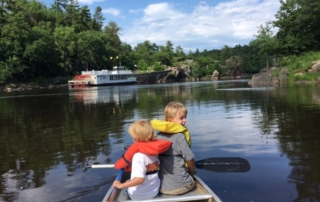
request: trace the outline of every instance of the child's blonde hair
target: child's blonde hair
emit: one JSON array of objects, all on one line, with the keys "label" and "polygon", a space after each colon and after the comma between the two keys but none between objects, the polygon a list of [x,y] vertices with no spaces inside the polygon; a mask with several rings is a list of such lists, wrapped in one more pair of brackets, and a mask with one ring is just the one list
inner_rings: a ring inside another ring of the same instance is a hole
[{"label": "child's blonde hair", "polygon": [[145,120],[139,120],[130,125],[128,131],[132,138],[136,141],[143,142],[147,142],[153,140],[156,136],[156,135],[152,126],[151,123]]},{"label": "child's blonde hair", "polygon": [[185,106],[182,103],[178,102],[171,102],[169,103],[168,103],[164,110],[164,118],[167,122],[168,119],[173,119],[179,111],[180,114],[181,112],[185,114],[187,114],[187,110]]}]

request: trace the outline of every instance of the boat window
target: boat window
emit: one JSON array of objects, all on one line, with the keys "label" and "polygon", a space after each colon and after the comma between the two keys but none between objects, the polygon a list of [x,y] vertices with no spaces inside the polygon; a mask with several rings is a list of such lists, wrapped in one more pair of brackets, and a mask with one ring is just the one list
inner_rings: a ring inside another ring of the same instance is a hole
[{"label": "boat window", "polygon": [[98,75],[99,79],[106,79],[106,76],[103,76],[99,75],[99,77]]}]

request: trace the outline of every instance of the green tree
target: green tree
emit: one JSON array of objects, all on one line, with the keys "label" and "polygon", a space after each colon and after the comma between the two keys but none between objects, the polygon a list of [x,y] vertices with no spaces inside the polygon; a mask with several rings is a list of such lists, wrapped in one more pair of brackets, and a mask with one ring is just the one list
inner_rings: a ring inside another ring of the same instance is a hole
[{"label": "green tree", "polygon": [[280,9],[275,16],[277,20],[273,22],[273,25],[279,28],[276,36],[279,41],[279,50],[286,55],[291,54],[298,54],[305,51],[310,50],[320,50],[320,32],[319,28],[320,8],[320,1],[310,0],[280,0]]},{"label": "green tree", "polygon": [[118,26],[116,22],[112,21],[111,20],[105,28],[104,27],[104,32],[106,33],[108,38],[110,38],[110,46],[111,46],[119,52],[121,51],[121,41],[119,35],[122,30],[122,28]]},{"label": "green tree", "polygon": [[129,69],[133,70],[134,67],[137,62],[137,58],[136,58],[131,46],[130,45],[126,43],[122,43],[121,46],[120,59],[121,65],[125,66]]},{"label": "green tree", "polygon": [[99,5],[95,10],[95,12],[93,16],[92,27],[92,29],[99,31],[101,30],[105,19],[102,14],[102,9]]},{"label": "green tree", "polygon": [[223,65],[225,65],[227,60],[228,59],[233,55],[232,50],[233,52],[232,48],[226,45],[222,48],[222,49],[220,53],[220,63]]},{"label": "green tree", "polygon": [[76,24],[77,19],[76,17],[77,11],[79,7],[80,6],[76,3],[78,2],[74,2],[71,0],[71,2],[66,5],[65,12],[64,16],[65,18],[66,25],[70,27],[71,26],[75,24]]},{"label": "green tree", "polygon": [[81,68],[77,69],[75,65],[75,56],[77,52],[77,36],[74,28],[72,27],[57,27],[54,32],[53,34],[55,39],[56,46],[58,50],[60,53],[61,64],[59,64],[69,75],[73,75],[75,73],[73,72],[77,72],[81,71]]},{"label": "green tree", "polygon": [[51,34],[51,24],[43,22],[38,25],[40,26],[34,26],[31,30],[30,35],[30,42],[26,46],[23,56],[25,59],[27,65],[28,63],[28,68],[23,73],[30,78],[45,77],[53,77],[61,75],[64,73],[63,69],[58,66],[56,62],[60,62],[59,53],[55,47],[55,43],[54,39]]},{"label": "green tree", "polygon": [[173,62],[174,55],[174,51],[173,44],[169,39],[166,43],[164,50],[164,51],[168,57],[168,59],[166,63],[163,63],[164,65],[171,66]]},{"label": "green tree", "polygon": [[210,75],[212,74],[214,70],[218,70],[220,73],[221,69],[220,70],[219,66],[211,57],[203,55],[200,54],[200,55],[195,58],[196,65],[193,66],[193,75],[201,76],[205,76]]},{"label": "green tree", "polygon": [[143,60],[139,60],[138,63],[137,67],[138,67],[139,70],[145,72],[143,71],[147,71],[148,67],[148,64]]},{"label": "green tree", "polygon": [[51,6],[50,10],[52,14],[54,21],[55,26],[64,25],[65,25],[64,16],[64,12],[67,6],[67,0],[54,0],[54,2]]},{"label": "green tree", "polygon": [[268,57],[274,52],[276,48],[276,43],[277,45],[275,38],[273,37],[273,33],[271,29],[271,27],[269,23],[265,23],[265,26],[261,25],[260,26],[257,32],[258,32],[258,34],[254,36],[257,38],[250,43],[254,46],[257,46],[259,49],[259,53],[262,55],[264,55],[266,61],[266,65],[267,71],[269,68],[269,59]]},{"label": "green tree", "polygon": [[121,42],[119,36],[120,29],[115,22],[110,22],[103,32],[101,29],[104,19],[101,13],[101,6],[97,8],[92,18],[88,6],[80,7],[77,0],[55,0],[49,9],[42,3],[36,0],[1,0],[0,5],[0,79],[3,83],[12,80],[31,80],[38,77],[52,77],[60,75],[73,75],[87,68],[91,69],[112,68],[112,61],[108,58],[118,56],[123,64],[133,68],[137,61],[136,56],[129,45]]},{"label": "green tree", "polygon": [[197,48],[194,54],[196,56],[200,54],[200,52],[198,48]]},{"label": "green tree", "polygon": [[85,31],[78,34],[78,51],[79,55],[78,55],[81,61],[81,66],[82,66],[80,70],[88,69],[89,70],[93,70],[106,69],[105,65],[109,63],[107,55],[111,55],[112,53],[107,54],[106,47],[104,44],[108,42],[108,40],[105,34],[101,32],[97,31],[89,30],[91,31]]},{"label": "green tree", "polygon": [[138,58],[144,61],[148,66],[152,66],[155,61],[155,53],[157,53],[159,49],[159,48],[155,43],[151,43],[151,42],[147,40],[142,43],[137,44],[137,45],[134,49],[134,51],[137,59]]},{"label": "green tree", "polygon": [[256,73],[260,71],[264,66],[265,68],[265,60],[264,56],[259,54],[259,48],[255,46],[251,45],[246,45],[242,46],[239,46],[239,52],[237,52],[238,55],[242,57],[242,64],[240,67],[240,71],[243,73]]},{"label": "green tree", "polygon": [[85,6],[80,8],[75,11],[73,20],[73,24],[72,26],[76,29],[74,30],[78,33],[82,31],[86,31],[91,29],[92,20],[91,18],[90,9],[87,7],[89,6]]},{"label": "green tree", "polygon": [[153,66],[154,71],[163,71],[165,69],[164,66],[163,66],[157,62],[155,62]]},{"label": "green tree", "polygon": [[57,12],[63,12],[63,10],[65,10],[68,4],[67,5],[68,1],[69,0],[54,0],[54,4],[53,2],[52,8]]},{"label": "green tree", "polygon": [[180,45],[176,47],[175,50],[175,56],[178,57],[183,57],[187,54],[185,54],[183,49]]},{"label": "green tree", "polygon": [[159,46],[159,50],[160,51],[156,52],[155,59],[158,61],[163,65],[170,66],[172,65],[174,56],[173,45],[171,41],[167,41],[165,46]]},{"label": "green tree", "polygon": [[232,73],[233,71],[233,76],[236,76],[235,74],[236,72],[236,70],[240,70],[240,66],[242,65],[243,61],[243,59],[239,56],[231,56],[226,62],[226,67],[230,72],[230,69]]},{"label": "green tree", "polygon": [[[24,20],[26,19],[24,9],[26,7],[26,3],[23,1],[17,1],[15,5],[12,5],[11,10],[6,16],[6,23],[1,26],[1,44],[0,53],[1,57],[0,70],[0,76],[2,81],[6,81],[15,77],[21,79],[25,79],[23,72],[28,68],[25,60],[23,57],[25,49],[30,38],[30,34],[31,30],[30,25]],[[16,10],[16,13],[11,11]]]}]

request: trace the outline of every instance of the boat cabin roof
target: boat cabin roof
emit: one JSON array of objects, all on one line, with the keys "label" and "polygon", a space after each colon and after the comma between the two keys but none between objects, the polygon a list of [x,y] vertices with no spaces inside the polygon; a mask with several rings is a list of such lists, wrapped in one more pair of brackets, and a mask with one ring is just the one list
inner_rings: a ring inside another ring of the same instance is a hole
[{"label": "boat cabin roof", "polygon": [[113,69],[113,71],[120,70],[124,70],[125,69],[124,66],[114,66]]}]

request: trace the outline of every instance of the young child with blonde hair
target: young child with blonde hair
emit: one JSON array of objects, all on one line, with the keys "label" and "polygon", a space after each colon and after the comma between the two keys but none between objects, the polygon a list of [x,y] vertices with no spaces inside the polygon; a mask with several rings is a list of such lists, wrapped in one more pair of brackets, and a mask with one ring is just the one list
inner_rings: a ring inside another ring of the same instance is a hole
[{"label": "young child with blonde hair", "polygon": [[[133,200],[146,200],[154,198],[158,194],[159,190],[160,182],[158,175],[159,165],[159,160],[157,156],[159,150],[157,145],[163,146],[164,143],[169,143],[166,149],[168,149],[171,144],[169,141],[155,140],[156,135],[152,126],[148,121],[144,120],[140,120],[135,122],[129,127],[128,131],[134,142],[134,144],[129,147],[124,156],[127,158],[124,162],[122,159],[123,157],[116,162],[115,167],[121,170],[125,162],[131,161],[131,175],[130,180],[123,183],[119,181],[114,181],[113,186],[119,189],[123,189],[123,193],[128,197]],[[149,155],[149,150],[153,150],[154,155]],[[141,151],[146,153],[139,152]]]},{"label": "young child with blonde hair", "polygon": [[161,163],[160,167],[159,176],[161,183],[160,192],[164,194],[176,195],[185,193],[191,190],[195,186],[195,182],[192,176],[195,174],[195,170],[194,155],[190,148],[191,144],[191,137],[189,132],[187,128],[185,127],[186,123],[187,111],[186,107],[182,104],[178,102],[171,102],[167,104],[164,110],[164,121],[158,120],[151,120],[151,123],[154,129],[160,131],[157,134],[157,139],[169,140],[173,143],[170,148],[166,151],[162,153],[158,156]]}]

